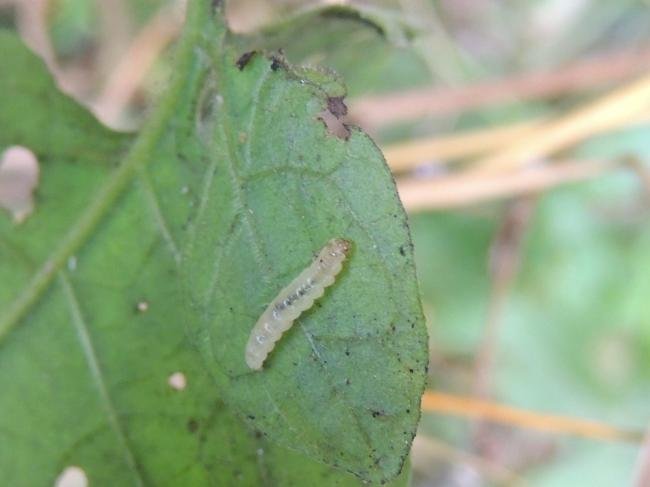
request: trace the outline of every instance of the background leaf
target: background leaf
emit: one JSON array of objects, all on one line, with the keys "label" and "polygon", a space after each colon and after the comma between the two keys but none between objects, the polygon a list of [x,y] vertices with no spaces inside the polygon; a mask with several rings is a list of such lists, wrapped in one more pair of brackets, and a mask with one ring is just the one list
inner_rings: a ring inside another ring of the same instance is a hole
[{"label": "background leaf", "polygon": [[[0,453],[0,482],[4,485],[51,485],[67,465],[81,466],[92,485],[305,485],[359,485],[358,479],[267,442],[259,431],[251,430],[229,411],[185,338],[183,309],[178,276],[185,226],[198,201],[197,185],[206,175],[204,142],[197,135],[197,105],[205,94],[206,46],[213,45],[211,15],[199,6],[190,14],[185,36],[177,51],[176,78],[138,137],[114,133],[102,127],[81,107],[58,92],[41,62],[8,33],[0,33],[0,150],[18,143],[30,149],[39,157],[40,171],[36,210],[22,225],[15,225],[6,214],[0,215]],[[181,373],[186,384],[170,382],[171,375]],[[407,470],[397,484],[403,486],[408,478]]]}]

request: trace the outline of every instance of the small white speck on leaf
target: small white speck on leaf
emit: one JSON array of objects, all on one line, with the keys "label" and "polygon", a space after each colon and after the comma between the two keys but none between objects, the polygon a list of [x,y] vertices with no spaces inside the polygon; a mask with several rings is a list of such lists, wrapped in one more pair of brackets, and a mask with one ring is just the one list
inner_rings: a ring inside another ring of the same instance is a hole
[{"label": "small white speck on leaf", "polygon": [[176,390],[182,391],[186,388],[187,384],[186,376],[181,372],[175,372],[169,376],[168,381],[169,386]]},{"label": "small white speck on leaf", "polygon": [[139,302],[138,302],[136,306],[137,311],[141,313],[147,312],[149,308],[149,304],[147,301],[143,300]]},{"label": "small white speck on leaf", "polygon": [[84,470],[77,466],[67,466],[63,471],[57,478],[55,482],[55,487],[88,487],[88,479]]},{"label": "small white speck on leaf", "polygon": [[0,208],[6,209],[12,216],[15,223],[21,223],[30,215],[34,208],[33,192],[38,183],[39,171],[38,161],[34,153],[27,148],[20,146],[10,146],[0,154]]}]

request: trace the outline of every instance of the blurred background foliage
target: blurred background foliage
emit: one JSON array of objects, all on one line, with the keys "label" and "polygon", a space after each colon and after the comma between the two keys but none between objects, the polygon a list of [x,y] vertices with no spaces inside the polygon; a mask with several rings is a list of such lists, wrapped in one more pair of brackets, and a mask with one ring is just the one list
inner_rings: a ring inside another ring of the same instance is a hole
[{"label": "blurred background foliage", "polygon": [[[540,162],[551,165],[556,157],[578,161],[609,161],[613,166],[578,182],[548,185],[541,191],[524,191],[452,205],[441,203],[410,212],[423,303],[430,331],[430,389],[466,396],[476,395],[478,358],[487,346],[494,361],[485,398],[529,410],[599,421],[641,431],[650,419],[650,239],[647,160],[650,156],[650,117],[595,134],[554,150]],[[639,0],[602,1],[592,0],[401,0],[333,2],[239,0],[228,3],[231,28],[245,35],[242,44],[270,49],[282,48],[290,62],[324,66],[336,70],[347,82],[352,119],[369,131],[382,148],[424,137],[444,138],[459,133],[545,117],[557,117],[635,78],[650,68],[650,2]],[[0,26],[14,28],[44,57],[63,89],[88,105],[106,124],[125,129],[136,129],[166,81],[173,42],[182,22],[182,4],[157,0],[0,0]],[[497,485],[600,486],[627,485],[633,480],[640,442],[606,441],[504,425],[481,428],[465,418],[425,410],[413,456],[415,485]],[[374,123],[355,102],[372,94],[375,100],[416,89],[433,88],[452,97],[457,87],[495,85],[526,73],[557,73],[582,60],[607,59],[618,52],[632,57],[627,72],[612,77],[606,60],[594,78],[534,96],[516,90],[491,102],[489,89],[482,100],[391,123]],[[402,178],[442,179],[471,171],[473,158],[461,156],[444,159],[424,154]],[[506,244],[499,236],[513,210],[512,200],[522,202],[530,209],[515,225],[522,237]],[[496,340],[489,346],[484,340],[488,311],[498,303]],[[505,258],[494,258],[501,244],[506,246]],[[494,266],[509,265],[512,272],[499,272]]]}]

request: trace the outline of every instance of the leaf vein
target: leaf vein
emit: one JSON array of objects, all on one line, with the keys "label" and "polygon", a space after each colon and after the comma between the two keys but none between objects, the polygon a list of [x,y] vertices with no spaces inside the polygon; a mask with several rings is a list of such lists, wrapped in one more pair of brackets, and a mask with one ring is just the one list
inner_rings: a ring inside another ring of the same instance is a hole
[{"label": "leaf vein", "polygon": [[134,475],[135,484],[139,486],[145,485],[138,469],[136,461],[121,424],[117,412],[109,394],[91,337],[77,298],[71,283],[64,272],[59,272],[59,282],[63,290],[70,309],[71,318],[92,377],[107,415],[109,423],[124,453],[124,459]]},{"label": "leaf vein", "polygon": [[177,265],[179,265],[181,261],[181,256],[179,247],[172,236],[165,218],[161,210],[160,203],[145,169],[143,168],[138,171],[142,187],[144,193],[155,223],[156,223],[163,239],[168,246],[173,258]]}]

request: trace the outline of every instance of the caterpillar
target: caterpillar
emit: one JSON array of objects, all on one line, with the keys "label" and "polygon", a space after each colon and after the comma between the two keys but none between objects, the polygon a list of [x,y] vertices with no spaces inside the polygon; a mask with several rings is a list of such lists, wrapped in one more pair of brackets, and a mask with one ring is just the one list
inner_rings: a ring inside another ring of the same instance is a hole
[{"label": "caterpillar", "polygon": [[325,288],[333,284],[351,247],[351,242],[341,238],[336,238],[331,240],[322,248],[314,261],[274,298],[259,318],[252,330],[245,351],[245,359],[248,366],[254,370],[260,370],[268,355],[284,332],[288,330],[299,316],[313,305],[314,301],[323,295]]}]

